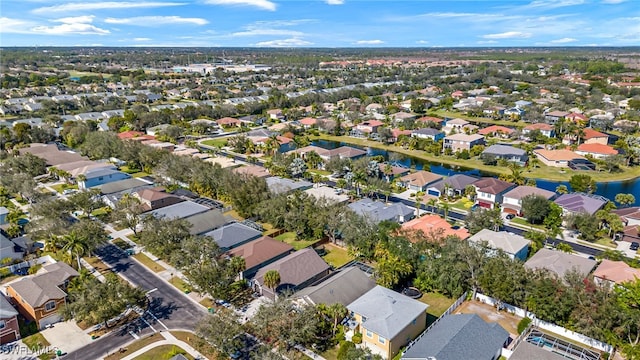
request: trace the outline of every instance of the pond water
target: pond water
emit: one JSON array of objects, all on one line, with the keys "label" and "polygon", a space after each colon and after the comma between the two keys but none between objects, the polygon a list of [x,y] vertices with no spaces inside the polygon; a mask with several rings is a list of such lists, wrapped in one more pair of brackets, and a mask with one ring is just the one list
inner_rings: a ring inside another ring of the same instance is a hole
[{"label": "pond water", "polygon": [[[328,149],[332,149],[342,146],[349,146],[365,150],[369,156],[382,156],[388,161],[394,165],[420,170],[424,169],[443,176],[450,176],[456,174],[464,174],[478,176],[496,176],[476,169],[461,167],[456,167],[444,164],[431,162],[396,152],[366,147],[362,147],[345,143],[325,140],[317,140],[312,142],[313,145]],[[617,193],[626,193],[633,194],[640,201],[640,178],[635,179],[626,181],[602,182],[597,183],[597,189],[595,194],[603,196],[613,201]],[[570,188],[567,180],[564,182],[535,179],[537,187],[555,192],[556,187],[562,184]]]}]

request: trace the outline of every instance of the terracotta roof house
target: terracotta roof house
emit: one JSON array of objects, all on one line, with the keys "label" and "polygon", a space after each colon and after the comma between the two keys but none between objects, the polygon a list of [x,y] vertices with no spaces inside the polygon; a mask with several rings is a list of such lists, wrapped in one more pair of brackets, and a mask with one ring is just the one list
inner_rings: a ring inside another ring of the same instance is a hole
[{"label": "terracotta roof house", "polygon": [[583,143],[576,148],[575,153],[584,156],[589,155],[597,159],[603,159],[609,156],[616,155],[618,154],[618,151],[611,146],[598,143]]},{"label": "terracotta roof house", "polygon": [[443,123],[444,121],[444,119],[436,117],[428,116],[424,116],[417,119],[416,118],[416,122],[428,123],[432,123],[437,125]]},{"label": "terracotta roof house", "polygon": [[491,125],[491,126],[478,130],[478,134],[485,136],[506,137],[507,137],[515,132],[515,130],[507,127],[496,125]]},{"label": "terracotta roof house", "polygon": [[356,266],[351,266],[335,272],[318,284],[310,286],[296,293],[293,297],[297,300],[312,306],[323,304],[330,305],[335,303],[339,303],[345,306],[351,303],[376,286],[375,280],[369,275],[365,273]]},{"label": "terracotta roof house", "polygon": [[630,226],[625,226],[622,233],[622,241],[633,242],[640,242],[640,230],[639,232],[640,227],[635,225],[628,225]]},{"label": "terracotta roof house", "polygon": [[398,353],[400,349],[421,333],[426,327],[426,312],[428,305],[386,288],[378,285],[347,306],[356,325],[346,333],[346,339],[350,340],[355,330],[362,334],[362,345],[381,355],[386,359],[391,359]]},{"label": "terracotta roof house", "polygon": [[524,127],[522,132],[525,136],[526,135],[533,131],[537,130],[541,132],[541,134],[547,137],[551,138],[555,137],[555,129],[552,125],[544,123],[535,123]]},{"label": "terracotta roof house", "polygon": [[535,253],[530,259],[525,262],[525,267],[531,269],[546,269],[555,274],[561,279],[564,279],[565,274],[570,271],[575,270],[585,277],[590,273],[597,263],[595,260],[588,259],[580,256],[567,253],[560,251],[543,248]]},{"label": "terracotta roof house", "polygon": [[230,256],[242,257],[245,262],[245,269],[240,274],[241,279],[251,279],[257,272],[260,268],[270,264],[290,254],[294,250],[292,246],[284,242],[278,241],[268,236],[264,236],[244,244],[231,250],[227,254]]},{"label": "terracotta roof house", "polygon": [[504,253],[512,259],[517,259],[523,261],[527,258],[530,241],[524,238],[523,236],[508,232],[502,231],[497,232],[489,229],[482,229],[481,231],[468,238],[468,241],[474,243],[481,243],[486,242],[489,248],[502,250]]},{"label": "terracotta roof house", "polygon": [[485,141],[484,136],[477,134],[472,134],[470,135],[458,133],[453,135],[447,136],[444,138],[443,145],[443,149],[451,149],[454,153],[465,150],[469,151],[473,146],[478,145],[484,145]]},{"label": "terracotta roof house", "polygon": [[[273,300],[277,293],[288,290],[296,291],[304,288],[318,281],[330,273],[330,267],[317,253],[313,248],[306,248],[292,253],[268,265],[261,268],[256,274],[252,282],[255,291]],[[277,270],[280,276],[280,283],[275,290],[264,286],[264,276],[270,270]]]},{"label": "terracotta roof house", "polygon": [[240,127],[242,123],[242,121],[238,119],[229,117],[225,117],[215,121],[217,124],[223,127],[231,127],[235,126],[236,127]]},{"label": "terracotta roof house", "polygon": [[635,225],[640,225],[640,207],[634,206],[636,207],[632,207],[617,209],[611,212],[618,215],[625,224],[630,226]]},{"label": "terracotta roof house", "polygon": [[184,199],[165,192],[164,189],[150,188],[152,189],[144,189],[134,193],[134,197],[139,199],[144,210],[145,211],[150,211],[162,208],[168,206],[176,204],[184,201]]},{"label": "terracotta roof house", "polygon": [[619,285],[625,282],[634,282],[640,279],[640,269],[630,267],[629,265],[622,261],[612,261],[604,258],[593,273],[594,281],[598,284],[604,284],[612,287],[615,285]]},{"label": "terracotta roof house", "polygon": [[[432,196],[439,197],[443,195],[455,196],[459,196],[463,195],[466,187],[467,186],[472,184],[479,179],[478,178],[471,176],[463,174],[457,174],[445,178],[434,183],[427,188],[427,194]],[[445,188],[448,189],[449,194],[445,194]]]},{"label": "terracotta roof house", "polygon": [[425,191],[428,186],[442,179],[442,176],[426,171],[422,170],[411,174],[403,176],[397,180],[397,184],[410,190],[419,191]]},{"label": "terracotta roof house", "polygon": [[525,150],[508,145],[495,144],[488,147],[482,152],[481,156],[484,158],[492,158],[496,160],[500,159],[515,163],[521,166],[525,166],[528,160],[528,156]]},{"label": "terracotta roof house", "polygon": [[[451,224],[439,216],[428,214],[410,221],[403,224],[401,228],[404,231],[420,231],[427,236],[435,240],[440,239],[445,240],[443,239],[449,236],[455,236],[463,240],[469,237],[470,235],[467,229],[463,228],[453,229]],[[419,239],[412,237],[409,238],[413,243]]]},{"label": "terracotta roof house", "polygon": [[234,173],[241,174],[258,177],[262,178],[269,177],[270,175],[267,169],[263,167],[255,165],[244,165],[246,166],[242,166],[231,169]]},{"label": "terracotta roof house", "polygon": [[46,326],[62,320],[62,315],[58,312],[65,303],[67,295],[65,291],[70,280],[78,276],[78,272],[65,263],[58,262],[56,263],[43,266],[38,273],[34,276],[25,277],[18,281],[9,284],[6,289],[8,295],[19,311],[28,320],[36,322],[38,329],[42,329]]},{"label": "terracotta roof house", "polygon": [[609,135],[602,133],[590,128],[586,128],[582,131],[584,131],[584,135],[582,138],[584,143],[587,144],[597,144],[608,145]]},{"label": "terracotta roof house", "polygon": [[565,118],[574,122],[585,122],[589,119],[584,115],[579,113],[573,112],[569,114],[568,114]]},{"label": "terracotta roof house", "polygon": [[403,354],[401,360],[425,360],[429,359],[446,360],[456,360],[467,359],[488,360],[500,358],[503,347],[507,345],[510,337],[509,333],[497,323],[488,323],[476,314],[452,314],[444,317],[415,341],[410,344]]},{"label": "terracotta roof house", "polygon": [[608,201],[608,199],[595,195],[591,195],[580,193],[573,193],[569,194],[562,194],[553,201],[562,208],[565,215],[570,214],[585,213],[593,215],[605,205]]},{"label": "terracotta roof house", "polygon": [[317,119],[308,117],[306,118],[305,118],[298,120],[298,123],[304,127],[305,128],[310,128],[316,125],[317,121]]},{"label": "terracotta roof house", "polygon": [[262,233],[255,229],[240,223],[231,223],[203,234],[213,239],[222,250],[230,250],[257,239],[261,237]]},{"label": "terracotta roof house", "polygon": [[557,195],[556,193],[536,187],[521,185],[503,194],[502,212],[514,214],[518,216],[522,216],[522,200],[524,197],[533,195],[537,196],[541,196],[549,200],[554,199]]},{"label": "terracotta roof house", "polygon": [[0,294],[0,326],[0,345],[3,345],[12,342],[21,338],[17,316],[19,313],[13,306],[5,297],[3,294]]},{"label": "terracotta roof house", "polygon": [[130,130],[131,131],[127,131],[123,132],[117,134],[118,138],[124,140],[138,137],[146,135],[143,132]]},{"label": "terracotta roof house", "polygon": [[375,120],[369,120],[361,123],[357,125],[352,129],[351,134],[352,136],[365,137],[374,133],[377,133],[379,128],[385,124],[381,121]]},{"label": "terracotta roof house", "polygon": [[485,177],[478,180],[472,184],[476,189],[476,204],[481,207],[491,209],[502,204],[504,194],[517,186],[515,184],[494,178],[490,177]]},{"label": "terracotta roof house", "polygon": [[579,155],[574,152],[570,150],[562,149],[553,150],[539,149],[535,149],[534,153],[540,161],[544,164],[548,166],[557,167],[568,167],[570,161],[578,159],[586,159],[581,155]]}]

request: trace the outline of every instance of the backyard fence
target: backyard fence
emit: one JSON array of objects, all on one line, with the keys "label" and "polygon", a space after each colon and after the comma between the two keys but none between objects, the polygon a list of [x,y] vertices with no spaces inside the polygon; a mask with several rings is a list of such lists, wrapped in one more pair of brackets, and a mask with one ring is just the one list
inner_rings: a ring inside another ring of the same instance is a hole
[{"label": "backyard fence", "polygon": [[10,272],[15,273],[22,269],[29,268],[35,265],[42,264],[51,264],[57,262],[50,255],[46,255],[35,259],[14,264],[3,267],[3,269],[9,269]]}]

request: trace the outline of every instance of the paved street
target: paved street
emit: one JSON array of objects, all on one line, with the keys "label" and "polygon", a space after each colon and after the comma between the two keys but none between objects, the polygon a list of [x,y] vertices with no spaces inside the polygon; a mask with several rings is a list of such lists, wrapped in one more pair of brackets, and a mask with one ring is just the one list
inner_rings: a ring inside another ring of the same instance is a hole
[{"label": "paved street", "polygon": [[143,318],[125,328],[121,329],[95,341],[87,346],[66,356],[67,359],[73,359],[84,360],[101,358],[107,354],[123,346],[135,338],[130,332],[134,333],[138,338],[156,331],[182,329],[192,331],[199,320],[206,314],[206,310],[149,270],[129,257],[116,246],[109,244],[96,252],[112,268],[114,272],[124,276],[127,280],[149,292],[150,301],[149,314],[145,314]]}]

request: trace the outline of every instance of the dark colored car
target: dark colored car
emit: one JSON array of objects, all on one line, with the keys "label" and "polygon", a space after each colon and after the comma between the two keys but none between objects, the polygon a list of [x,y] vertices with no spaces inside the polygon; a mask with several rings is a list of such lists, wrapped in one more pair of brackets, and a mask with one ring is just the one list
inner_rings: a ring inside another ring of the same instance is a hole
[{"label": "dark colored car", "polygon": [[506,219],[512,220],[511,219],[515,218],[515,215],[513,214],[508,214],[507,216],[506,214]]},{"label": "dark colored car", "polygon": [[630,250],[636,251],[640,248],[640,244],[637,242],[632,242],[630,246]]}]

